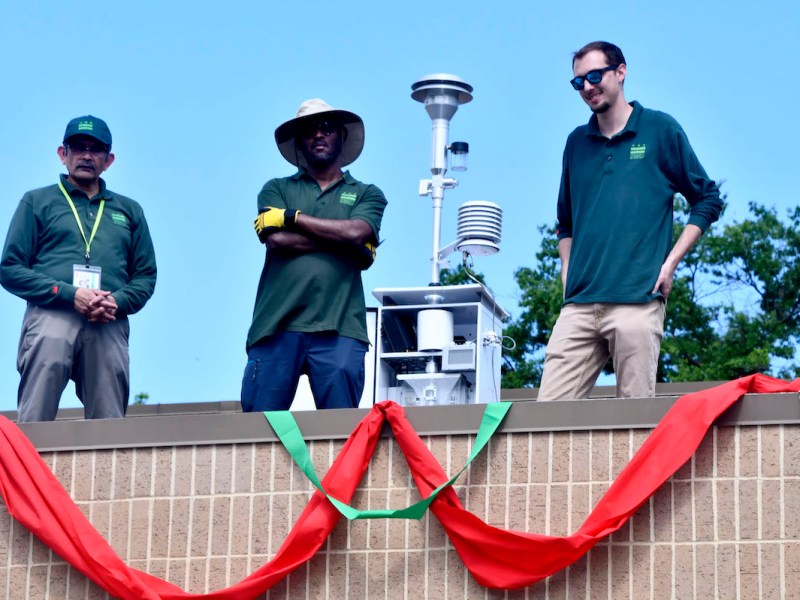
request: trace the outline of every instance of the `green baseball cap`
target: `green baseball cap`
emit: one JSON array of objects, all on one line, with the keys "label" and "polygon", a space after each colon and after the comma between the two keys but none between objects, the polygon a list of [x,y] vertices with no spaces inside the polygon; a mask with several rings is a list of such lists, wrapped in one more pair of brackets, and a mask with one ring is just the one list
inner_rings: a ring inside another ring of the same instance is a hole
[{"label": "green baseball cap", "polygon": [[93,138],[110,147],[112,144],[112,138],[111,133],[107,125],[102,119],[89,115],[78,117],[71,120],[67,125],[63,140],[65,142],[71,137],[78,135],[85,135]]}]

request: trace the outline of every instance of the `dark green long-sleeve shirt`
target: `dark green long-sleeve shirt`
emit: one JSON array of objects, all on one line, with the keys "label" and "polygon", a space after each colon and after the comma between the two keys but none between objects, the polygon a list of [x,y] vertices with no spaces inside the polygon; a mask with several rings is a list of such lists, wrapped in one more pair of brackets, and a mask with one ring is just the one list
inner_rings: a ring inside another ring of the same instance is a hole
[{"label": "dark green long-sleeve shirt", "polygon": [[[86,248],[73,212],[57,184],[28,192],[24,195],[11,221],[0,264],[0,284],[9,291],[33,304],[57,308],[72,306],[77,288],[72,285],[74,264],[85,264]],[[85,235],[90,237],[101,199],[105,199],[104,211],[91,247],[91,265],[102,267],[101,289],[111,292],[117,303],[119,316],[139,311],[153,294],[157,273],[154,249],[142,208],[137,202],[107,189],[102,178],[100,192],[92,199],[70,184],[66,176],[62,174],[61,182],[69,194],[81,219]]]},{"label": "dark green long-sleeve shirt", "polygon": [[704,231],[718,218],[723,205],[717,185],[707,175],[693,151],[683,130],[673,118],[665,113],[643,108],[638,102],[632,102],[633,111],[624,129],[610,139],[600,133],[595,114],[588,124],[577,128],[570,134],[564,151],[562,177],[557,210],[559,239],[572,238],[564,303],[645,303],[661,295],[651,293],[662,266],[672,247],[673,197],[676,192],[682,194],[691,206],[688,222]]}]

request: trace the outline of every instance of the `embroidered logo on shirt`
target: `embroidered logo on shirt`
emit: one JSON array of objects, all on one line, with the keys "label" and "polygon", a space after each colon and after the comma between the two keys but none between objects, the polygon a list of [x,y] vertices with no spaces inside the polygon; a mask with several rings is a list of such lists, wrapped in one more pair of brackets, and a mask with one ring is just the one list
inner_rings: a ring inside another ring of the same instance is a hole
[{"label": "embroidered logo on shirt", "polygon": [[646,144],[637,145],[633,144],[630,149],[630,160],[639,160],[645,157],[646,148]]},{"label": "embroidered logo on shirt", "polygon": [[343,192],[340,194],[339,201],[341,203],[352,207],[355,203],[357,198],[357,193],[347,192]]},{"label": "embroidered logo on shirt", "polygon": [[114,211],[111,214],[112,222],[116,225],[122,226],[126,226],[128,223],[127,217],[122,213]]}]

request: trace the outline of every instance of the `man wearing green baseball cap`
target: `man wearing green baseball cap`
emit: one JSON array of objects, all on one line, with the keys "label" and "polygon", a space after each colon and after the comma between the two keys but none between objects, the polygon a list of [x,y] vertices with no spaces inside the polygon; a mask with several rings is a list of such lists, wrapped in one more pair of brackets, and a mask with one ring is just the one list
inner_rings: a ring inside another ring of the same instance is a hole
[{"label": "man wearing green baseball cap", "polygon": [[156,280],[156,264],[152,241],[141,206],[133,200],[109,190],[100,175],[113,164],[112,137],[106,122],[90,115],[70,120],[57,153],[68,172],[55,184],[25,193],[11,221],[0,263],[0,284],[9,291],[27,301],[19,347],[17,363],[21,378],[18,394],[18,422],[54,420],[60,399],[69,379],[74,380],[77,394],[84,406],[86,418],[109,418],[125,416],[129,395],[128,316],[140,310],[153,294]]}]

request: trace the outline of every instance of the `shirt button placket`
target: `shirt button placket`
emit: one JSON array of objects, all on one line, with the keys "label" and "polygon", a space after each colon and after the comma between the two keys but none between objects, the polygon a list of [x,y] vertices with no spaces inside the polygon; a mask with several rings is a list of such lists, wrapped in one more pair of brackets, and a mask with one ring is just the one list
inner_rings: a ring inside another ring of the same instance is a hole
[{"label": "shirt button placket", "polygon": [[604,172],[608,173],[611,171],[613,163],[613,153],[609,144],[606,144],[604,149],[606,154],[605,153],[603,164],[604,162]]}]

